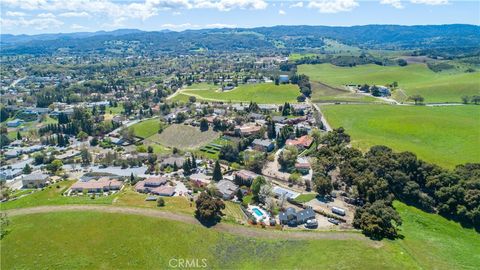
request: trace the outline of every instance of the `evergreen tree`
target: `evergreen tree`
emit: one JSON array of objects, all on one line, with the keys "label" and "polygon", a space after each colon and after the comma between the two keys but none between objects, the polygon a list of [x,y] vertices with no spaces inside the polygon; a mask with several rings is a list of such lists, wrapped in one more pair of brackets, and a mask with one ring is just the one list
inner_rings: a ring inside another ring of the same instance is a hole
[{"label": "evergreen tree", "polygon": [[217,182],[223,179],[223,176],[221,171],[221,167],[218,160],[215,163],[213,173],[212,179]]},{"label": "evergreen tree", "polygon": [[22,136],[20,132],[21,131],[17,131],[17,137],[16,135],[17,139],[18,140],[22,140]]}]

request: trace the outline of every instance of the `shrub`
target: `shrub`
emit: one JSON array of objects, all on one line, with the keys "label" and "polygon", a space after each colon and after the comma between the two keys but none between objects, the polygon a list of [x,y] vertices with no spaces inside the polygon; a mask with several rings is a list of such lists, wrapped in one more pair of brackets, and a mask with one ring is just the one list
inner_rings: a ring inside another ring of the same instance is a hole
[{"label": "shrub", "polygon": [[165,200],[161,197],[160,196],[157,200],[157,205],[158,207],[162,207],[165,206]]}]

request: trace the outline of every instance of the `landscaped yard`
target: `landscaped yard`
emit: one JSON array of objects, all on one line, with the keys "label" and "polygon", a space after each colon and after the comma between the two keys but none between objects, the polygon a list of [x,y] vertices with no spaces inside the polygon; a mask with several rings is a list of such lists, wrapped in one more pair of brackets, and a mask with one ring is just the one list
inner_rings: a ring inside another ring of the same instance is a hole
[{"label": "landscaped yard", "polygon": [[328,121],[334,127],[344,127],[347,133],[352,136],[352,144],[364,150],[374,145],[386,145],[397,151],[410,151],[416,154],[420,158],[439,165],[451,168],[456,165],[471,162],[480,162],[480,106],[469,105],[465,106],[449,106],[437,107],[415,106],[369,105],[329,105],[321,107]]},{"label": "landscaped yard", "polygon": [[348,84],[356,84],[383,85],[390,84],[396,81],[405,94],[398,92],[393,95],[398,101],[405,101],[406,97],[416,94],[422,95],[427,103],[434,102],[461,102],[461,97],[467,95],[469,96],[476,95],[480,92],[480,72],[466,73],[456,70],[449,72],[440,72],[436,73],[431,70],[424,64],[410,64],[404,67],[396,66],[381,66],[372,64],[353,67],[340,67],[329,64],[321,64],[317,65],[300,65],[298,68],[298,74],[305,74],[309,76],[311,81],[316,81],[324,83],[328,85],[341,88]]},{"label": "landscaped yard", "polygon": [[158,132],[160,128],[160,120],[158,119],[148,119],[135,124],[129,127],[134,129],[134,134],[139,137],[144,138],[150,137]]},{"label": "landscaped yard", "polygon": [[446,220],[436,215],[428,214],[396,202],[395,206],[401,214],[404,224],[401,231],[404,236],[403,240],[385,240],[373,245],[371,241],[355,240],[333,240],[329,239],[315,240],[269,240],[234,236],[197,225],[187,224],[150,217],[112,213],[88,212],[66,212],[35,214],[11,217],[11,222],[8,228],[9,232],[1,242],[1,268],[39,269],[50,268],[73,269],[99,268],[110,269],[137,269],[168,268],[170,258],[205,258],[209,268],[251,269],[282,268],[311,269],[320,267],[329,269],[475,269],[480,259],[480,239],[479,234],[469,229],[463,229],[458,224]]},{"label": "landscaped yard", "polygon": [[8,201],[0,204],[1,210],[5,210],[9,209],[31,207],[45,205],[54,205],[77,204],[111,204],[113,200],[116,196],[116,194],[108,196],[95,197],[95,199],[90,198],[90,196],[62,196],[62,193],[68,189],[76,181],[63,181],[58,183],[59,188],[57,188],[57,184],[50,185],[42,190],[35,191],[34,193],[23,197],[16,200]]},{"label": "landscaped yard", "polygon": [[295,198],[295,201],[302,203],[305,203],[310,201],[316,198],[317,194],[313,193],[310,193],[306,194],[301,194]]},{"label": "landscaped yard", "polygon": [[219,137],[219,133],[216,132],[210,129],[202,133],[198,128],[187,125],[178,124],[174,124],[165,129],[161,134],[156,134],[146,139],[146,142],[152,142],[160,144],[169,147],[175,147],[181,149],[194,149],[202,146],[206,144]]},{"label": "landscaped yard", "polygon": [[297,85],[289,84],[276,85],[272,83],[264,83],[260,84],[255,84],[241,85],[232,90],[223,92],[217,90],[217,86],[209,88],[203,84],[198,86],[193,84],[190,89],[182,90],[181,94],[173,98],[173,100],[178,100],[185,101],[185,96],[195,96],[199,100],[234,102],[255,102],[261,104],[282,104],[286,102],[295,103],[297,102],[296,98],[300,95],[300,93]]}]

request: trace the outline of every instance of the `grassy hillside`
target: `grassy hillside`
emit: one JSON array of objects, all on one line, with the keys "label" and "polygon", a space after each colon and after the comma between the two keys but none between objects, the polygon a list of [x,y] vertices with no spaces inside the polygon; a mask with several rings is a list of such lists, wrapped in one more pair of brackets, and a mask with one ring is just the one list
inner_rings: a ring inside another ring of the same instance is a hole
[{"label": "grassy hillside", "polygon": [[149,119],[140,122],[131,126],[134,130],[135,136],[141,137],[142,138],[146,138],[151,136],[157,133],[160,128],[160,124],[159,119]]},{"label": "grassy hillside", "polygon": [[395,206],[402,217],[404,223],[401,229],[404,239],[395,241],[387,240],[375,243],[367,240],[270,240],[235,236],[199,226],[142,216],[93,212],[75,212],[49,213],[12,217],[8,235],[1,242],[1,269],[24,268],[101,269],[137,269],[168,268],[170,258],[206,259],[208,268],[255,269],[261,268],[310,269],[321,267],[327,269],[474,269],[480,259],[480,235],[472,230],[461,228],[458,224],[446,220],[437,215],[429,214],[396,201]]},{"label": "grassy hillside", "polygon": [[471,73],[453,72],[442,72],[436,73],[432,71],[424,64],[411,64],[404,67],[396,66],[380,66],[372,64],[353,67],[340,67],[329,64],[321,64],[317,65],[300,65],[298,68],[298,73],[308,75],[312,81],[319,81],[332,86],[338,87],[342,87],[347,84],[371,84],[383,85],[390,84],[397,80],[399,86],[406,94],[396,93],[393,96],[400,101],[404,101],[405,97],[415,94],[420,94],[425,98],[425,102],[461,102],[461,97],[465,95],[478,95],[480,92],[480,72]]},{"label": "grassy hillside", "polygon": [[161,134],[156,134],[146,139],[146,143],[154,143],[163,145],[169,147],[175,147],[181,149],[192,149],[197,148],[204,145],[218,137],[220,134],[210,129],[208,131],[202,132],[197,128],[190,126],[178,124],[174,124],[163,130]]},{"label": "grassy hillside", "polygon": [[193,85],[182,91],[182,94],[172,98],[175,100],[185,101],[185,96],[195,96],[199,100],[234,102],[256,102],[260,104],[282,104],[286,102],[295,103],[297,98],[300,94],[298,86],[290,84],[280,85],[276,85],[272,83],[266,83],[262,84],[257,84],[241,85],[232,90],[224,92],[218,92],[215,87],[209,87],[204,84],[198,85]]},{"label": "grassy hillside", "polygon": [[401,228],[401,233],[406,237],[402,240],[398,240],[399,244],[404,247],[408,254],[413,255],[420,266],[425,269],[477,269],[480,264],[480,234],[471,229],[462,228],[459,224],[448,220],[438,215],[426,213],[414,207],[408,206],[399,202],[395,202],[394,206],[400,214],[403,220],[403,224]]},{"label": "grassy hillside", "polygon": [[330,105],[321,107],[329,123],[334,127],[344,127],[352,137],[352,144],[364,150],[374,145],[384,144],[398,151],[410,151],[415,153],[422,159],[450,168],[458,164],[469,162],[480,162],[480,106],[464,106],[434,107],[377,105]]}]

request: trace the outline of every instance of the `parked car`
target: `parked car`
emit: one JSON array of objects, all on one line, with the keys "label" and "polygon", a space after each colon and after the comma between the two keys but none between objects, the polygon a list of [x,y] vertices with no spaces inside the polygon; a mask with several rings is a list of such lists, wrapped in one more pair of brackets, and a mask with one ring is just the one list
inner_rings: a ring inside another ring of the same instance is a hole
[{"label": "parked car", "polygon": [[328,218],[327,220],[331,223],[337,225],[341,224],[339,223],[341,222],[336,219],[332,218]]}]

